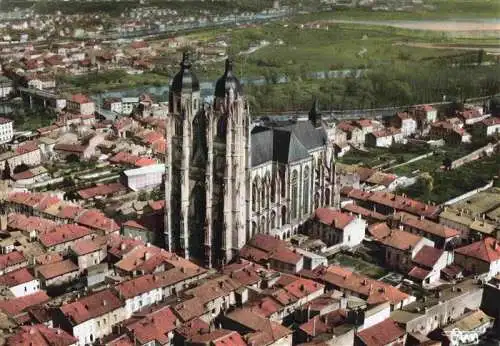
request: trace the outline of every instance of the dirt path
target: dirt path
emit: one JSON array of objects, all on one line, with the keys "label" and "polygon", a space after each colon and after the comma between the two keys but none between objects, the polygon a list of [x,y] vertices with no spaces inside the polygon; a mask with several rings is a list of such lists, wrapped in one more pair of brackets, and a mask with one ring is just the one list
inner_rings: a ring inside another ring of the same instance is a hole
[{"label": "dirt path", "polygon": [[465,44],[463,45],[446,45],[429,43],[409,42],[399,42],[394,44],[395,45],[407,46],[411,47],[422,48],[437,49],[454,50],[477,51],[481,49],[490,54],[496,55],[500,55],[500,44],[497,48],[490,45],[478,45],[470,46]]}]

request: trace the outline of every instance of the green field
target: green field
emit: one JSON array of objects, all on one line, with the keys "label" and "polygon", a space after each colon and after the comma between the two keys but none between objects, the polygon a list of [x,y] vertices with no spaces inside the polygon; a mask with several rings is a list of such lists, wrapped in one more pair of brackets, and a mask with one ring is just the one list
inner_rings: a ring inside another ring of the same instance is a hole
[{"label": "green field", "polygon": [[441,165],[440,160],[434,160],[421,163],[418,168],[422,172],[429,172],[433,179],[433,188],[431,192],[418,188],[418,184],[399,191],[399,193],[405,193],[409,196],[424,201],[429,201],[437,203],[441,203],[472,190],[483,186],[493,179],[495,179],[495,186],[499,187],[500,183],[498,177],[500,174],[500,155],[492,155],[494,156],[477,160],[450,171],[443,171],[437,168]]},{"label": "green field", "polygon": [[337,254],[334,258],[329,261],[330,264],[336,264],[351,270],[357,273],[365,275],[370,277],[374,279],[378,279],[382,277],[388,273],[386,269],[377,265],[366,261],[360,258],[355,257],[345,254]]}]

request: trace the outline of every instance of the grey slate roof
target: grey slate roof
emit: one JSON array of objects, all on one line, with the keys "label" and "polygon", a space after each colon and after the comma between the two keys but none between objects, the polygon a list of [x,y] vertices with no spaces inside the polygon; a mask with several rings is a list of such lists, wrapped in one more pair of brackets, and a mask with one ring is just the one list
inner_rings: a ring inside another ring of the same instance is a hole
[{"label": "grey slate roof", "polygon": [[314,128],[309,121],[305,121],[283,126],[257,126],[252,130],[251,147],[251,161],[252,167],[268,162],[274,161],[282,163],[292,163],[309,157],[309,151],[323,147],[326,142],[326,133],[323,128]]}]

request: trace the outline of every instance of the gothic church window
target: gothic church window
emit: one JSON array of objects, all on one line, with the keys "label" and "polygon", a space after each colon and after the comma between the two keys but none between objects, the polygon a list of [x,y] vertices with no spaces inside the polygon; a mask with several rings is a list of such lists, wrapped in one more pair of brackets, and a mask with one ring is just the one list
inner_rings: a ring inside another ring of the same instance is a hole
[{"label": "gothic church window", "polygon": [[227,123],[225,117],[221,116],[218,121],[217,124],[217,137],[220,139],[225,139],[226,137]]},{"label": "gothic church window", "polygon": [[292,174],[291,185],[291,217],[292,219],[296,219],[298,215],[298,174],[296,170],[294,170]]},{"label": "gothic church window", "polygon": [[281,211],[281,222],[283,227],[287,222],[287,210],[286,206],[282,206]]},{"label": "gothic church window", "polygon": [[275,229],[276,227],[276,212],[274,211],[271,212],[270,221],[271,229]]},{"label": "gothic church window", "polygon": [[257,211],[259,210],[258,201],[259,196],[258,183],[257,177],[255,177],[252,186],[252,211],[256,212]]},{"label": "gothic church window", "polygon": [[304,213],[307,214],[309,213],[309,167],[306,167],[304,171],[303,186],[303,203]]}]

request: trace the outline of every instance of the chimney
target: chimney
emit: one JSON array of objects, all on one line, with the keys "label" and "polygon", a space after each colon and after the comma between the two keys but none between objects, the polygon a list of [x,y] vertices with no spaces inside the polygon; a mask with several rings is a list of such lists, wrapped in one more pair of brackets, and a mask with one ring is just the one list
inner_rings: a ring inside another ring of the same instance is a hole
[{"label": "chimney", "polygon": [[105,300],[102,301],[103,306],[106,306],[107,305],[107,301]]}]

